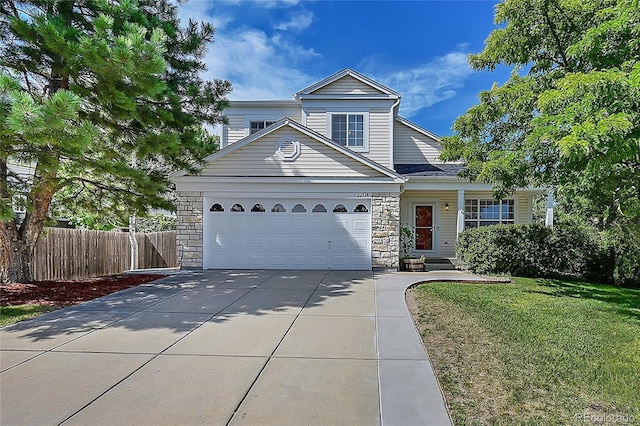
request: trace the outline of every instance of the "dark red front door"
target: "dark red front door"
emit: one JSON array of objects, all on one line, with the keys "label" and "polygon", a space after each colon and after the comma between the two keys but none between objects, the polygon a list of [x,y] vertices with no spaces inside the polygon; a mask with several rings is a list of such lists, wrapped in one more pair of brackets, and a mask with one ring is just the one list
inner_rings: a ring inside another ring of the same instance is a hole
[{"label": "dark red front door", "polygon": [[415,250],[433,250],[433,206],[415,206]]}]

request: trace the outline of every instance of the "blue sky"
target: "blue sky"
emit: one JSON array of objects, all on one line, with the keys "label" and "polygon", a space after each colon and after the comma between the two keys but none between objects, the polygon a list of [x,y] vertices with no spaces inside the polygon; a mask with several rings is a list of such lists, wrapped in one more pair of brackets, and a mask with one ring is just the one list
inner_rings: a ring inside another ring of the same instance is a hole
[{"label": "blue sky", "polygon": [[467,54],[481,52],[486,38],[494,27],[493,16],[496,1],[393,1],[263,0],[259,1],[233,0],[218,1],[190,0],[179,9],[181,18],[212,22],[217,28],[215,40],[205,58],[209,68],[204,77],[227,79],[233,83],[234,89],[230,100],[290,99],[295,92],[346,67],[352,68],[403,94],[400,114],[439,135],[449,135],[454,120],[476,102],[480,90],[488,90],[494,82],[504,83],[508,79],[509,69],[502,67],[493,72],[471,70],[467,63]]}]

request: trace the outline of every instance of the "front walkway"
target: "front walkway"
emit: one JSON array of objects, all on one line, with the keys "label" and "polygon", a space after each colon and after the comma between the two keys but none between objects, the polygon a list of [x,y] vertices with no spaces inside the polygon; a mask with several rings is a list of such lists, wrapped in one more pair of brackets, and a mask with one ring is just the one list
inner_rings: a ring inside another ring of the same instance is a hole
[{"label": "front walkway", "polygon": [[207,271],[180,274],[26,321],[0,331],[0,422],[4,425],[20,424],[264,424],[268,425],[327,424],[377,425],[450,424],[441,393],[404,301],[404,290],[409,284],[430,278],[467,279],[460,272],[448,271],[415,274],[339,271]]}]

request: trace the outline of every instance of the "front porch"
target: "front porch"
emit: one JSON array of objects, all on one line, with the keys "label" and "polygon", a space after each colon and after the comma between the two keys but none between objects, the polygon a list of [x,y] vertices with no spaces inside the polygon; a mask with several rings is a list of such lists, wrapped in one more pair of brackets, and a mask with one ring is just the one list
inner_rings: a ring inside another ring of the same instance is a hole
[{"label": "front porch", "polygon": [[406,240],[401,242],[401,257],[409,256],[414,257],[424,256],[428,259],[452,259],[456,258],[455,245],[458,236],[464,229],[501,223],[505,224],[528,223],[532,222],[533,198],[542,192],[538,190],[516,192],[512,197],[501,200],[494,200],[490,188],[475,189],[480,185],[475,184],[473,189],[430,190],[426,189],[407,189],[402,193],[400,201],[400,230]]}]

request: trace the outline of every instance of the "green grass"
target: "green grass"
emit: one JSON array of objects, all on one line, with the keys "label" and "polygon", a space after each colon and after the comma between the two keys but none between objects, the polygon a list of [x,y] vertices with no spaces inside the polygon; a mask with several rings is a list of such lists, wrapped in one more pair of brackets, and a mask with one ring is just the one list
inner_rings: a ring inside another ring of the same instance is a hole
[{"label": "green grass", "polygon": [[57,308],[47,305],[18,305],[12,306],[0,307],[0,328],[26,319],[32,318],[44,313],[57,309]]},{"label": "green grass", "polygon": [[414,314],[456,424],[565,424],[580,423],[581,414],[633,416],[640,423],[640,291],[609,286],[561,281],[515,278],[512,284],[429,283],[412,290],[409,296],[417,301]]}]

